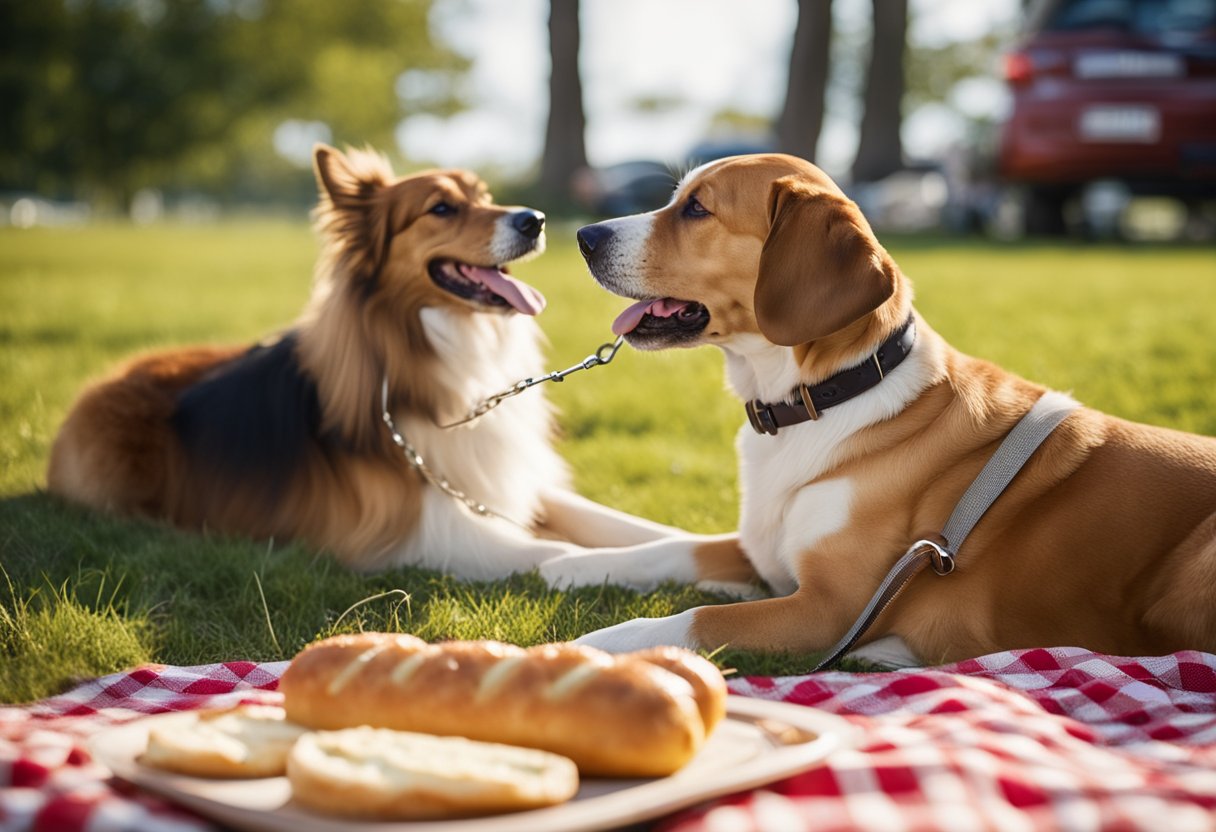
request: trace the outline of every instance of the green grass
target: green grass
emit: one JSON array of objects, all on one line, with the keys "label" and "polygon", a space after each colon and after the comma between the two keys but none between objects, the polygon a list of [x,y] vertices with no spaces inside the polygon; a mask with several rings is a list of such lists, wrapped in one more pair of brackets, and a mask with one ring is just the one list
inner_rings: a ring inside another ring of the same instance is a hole
[{"label": "green grass", "polygon": [[[550,591],[532,574],[490,584],[467,584],[417,569],[361,577],[298,545],[278,545],[182,533],[158,524],[120,520],[68,507],[42,493],[46,455],[55,431],[80,386],[132,352],[174,344],[250,341],[291,322],[307,296],[316,243],[304,225],[262,221],[202,228],[101,226],[72,230],[0,231],[0,701],[29,701],[87,677],[150,661],[187,664],[229,659],[282,660],[319,635],[355,629],[402,629],[426,638],[489,637],[524,643],[563,639],[630,617],[664,615],[717,599],[687,587],[670,586],[645,596],[606,586],[564,593]],[[1028,246],[894,240],[889,248],[917,285],[919,309],[956,347],[1073,394],[1085,403],[1133,419],[1212,435],[1216,431],[1216,340],[1210,336],[1216,306],[1216,269],[1210,249]],[[626,510],[699,532],[733,529],[737,511],[733,441],[743,410],[723,388],[721,358],[713,349],[642,355],[625,348],[615,363],[549,389],[562,414],[563,450],[583,494]],[[553,231],[550,254],[516,271],[545,291],[551,305],[541,320],[551,341],[550,366],[568,366],[609,338],[608,323],[624,303],[595,288],[573,249],[571,228]],[[808,657],[725,653],[722,661],[745,672],[794,672],[808,667]]]}]

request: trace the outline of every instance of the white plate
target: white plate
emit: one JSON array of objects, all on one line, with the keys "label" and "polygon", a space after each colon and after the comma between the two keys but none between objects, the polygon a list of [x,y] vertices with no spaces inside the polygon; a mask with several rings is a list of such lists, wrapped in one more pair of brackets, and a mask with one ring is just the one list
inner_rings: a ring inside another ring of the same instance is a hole
[{"label": "white plate", "polygon": [[1155,107],[1144,105],[1094,105],[1082,110],[1078,127],[1079,136],[1085,141],[1096,142],[1152,143],[1160,139],[1161,129],[1160,113]]},{"label": "white plate", "polygon": [[290,786],[285,777],[244,780],[214,780],[177,775],[140,765],[135,759],[145,750],[150,728],[176,720],[192,719],[191,712],[156,715],[97,733],[89,742],[94,757],[120,778],[230,827],[257,832],[341,832],[352,829],[385,832],[590,832],[653,819],[717,796],[754,788],[813,767],[831,753],[856,741],[857,729],[844,719],[803,706],[732,696],[728,698],[728,714],[699,753],[686,767],[666,778],[635,780],[585,779],[573,801],[546,809],[467,820],[383,823],[334,818],[307,811],[291,802]]}]

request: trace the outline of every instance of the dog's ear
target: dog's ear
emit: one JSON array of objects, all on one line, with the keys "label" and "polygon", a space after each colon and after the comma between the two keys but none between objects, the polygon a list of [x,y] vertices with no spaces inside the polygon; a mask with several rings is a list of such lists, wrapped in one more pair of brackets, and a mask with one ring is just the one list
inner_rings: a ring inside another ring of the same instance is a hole
[{"label": "dog's ear", "polygon": [[313,154],[314,170],[322,197],[327,197],[334,208],[358,208],[392,180],[393,175],[387,160],[381,155],[371,150],[352,150],[347,154],[327,145],[318,143],[314,147]]},{"label": "dog's ear", "polygon": [[323,430],[334,432],[353,449],[372,448],[378,436],[380,384],[383,370],[368,348],[370,336],[358,322],[366,299],[378,287],[392,238],[392,171],[384,157],[369,149],[341,151],[319,143],[313,150],[314,170],[319,188],[319,201],[313,213],[315,226],[325,241],[323,258],[327,265],[318,273],[318,284],[341,291],[319,293],[332,304],[330,313],[318,316],[300,345],[301,354],[319,383],[323,413]]},{"label": "dog's ear", "polygon": [[335,193],[340,194],[349,190],[353,183],[343,154],[335,148],[318,142],[313,149],[313,168],[321,193],[332,199]]},{"label": "dog's ear", "polygon": [[761,333],[774,344],[793,346],[822,338],[841,329],[882,305],[895,292],[896,278],[893,267],[858,208],[845,197],[813,189],[797,177],[791,176],[774,181],[769,196],[769,231],[762,250],[754,298],[755,314]]},{"label": "dog's ear", "polygon": [[319,144],[314,147],[314,168],[320,191],[320,199],[313,215],[317,229],[341,252],[346,265],[342,272],[352,282],[375,282],[386,255],[393,221],[390,200],[386,198],[393,179],[391,167],[383,156],[371,150],[350,150],[345,154],[329,146]]}]

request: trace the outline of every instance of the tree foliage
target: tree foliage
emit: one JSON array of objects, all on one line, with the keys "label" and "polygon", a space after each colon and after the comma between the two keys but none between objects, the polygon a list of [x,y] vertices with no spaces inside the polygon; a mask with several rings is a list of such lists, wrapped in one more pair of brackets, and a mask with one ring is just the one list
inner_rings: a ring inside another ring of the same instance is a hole
[{"label": "tree foliage", "polygon": [[429,0],[342,0],[338,2],[293,2],[289,0],[42,0],[0,3],[0,155],[0,187],[123,201],[136,188],[150,184],[227,190],[239,181],[246,192],[290,169],[288,163],[273,153],[273,129],[286,118],[325,122],[334,140],[394,147],[393,130],[404,113],[394,82],[406,68],[460,70],[464,59],[432,41],[428,27]]},{"label": "tree foliage", "polygon": [[924,104],[947,102],[958,82],[972,78],[990,78],[996,75],[999,55],[1010,39],[1010,34],[1004,30],[994,30],[975,40],[951,41],[933,45],[913,45],[909,51],[907,66],[907,104],[913,108]]}]

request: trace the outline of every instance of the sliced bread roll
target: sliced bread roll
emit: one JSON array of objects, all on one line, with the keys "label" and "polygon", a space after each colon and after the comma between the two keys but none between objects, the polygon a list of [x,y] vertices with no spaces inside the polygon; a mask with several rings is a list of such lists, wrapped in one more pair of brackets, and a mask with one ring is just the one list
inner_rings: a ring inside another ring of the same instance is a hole
[{"label": "sliced bread roll", "polygon": [[139,758],[140,763],[162,769],[195,776],[225,778],[254,778],[284,775],[288,752],[306,728],[285,721],[284,708],[267,705],[243,705],[230,709],[202,711],[187,719],[156,727],[150,731],[147,749]]},{"label": "sliced bread roll", "polygon": [[569,800],[578,790],[578,771],[572,760],[541,750],[363,726],[335,731],[308,733],[294,747],[286,764],[294,800],[306,808],[330,814],[367,819],[394,820],[437,819],[508,812],[545,807]]}]

